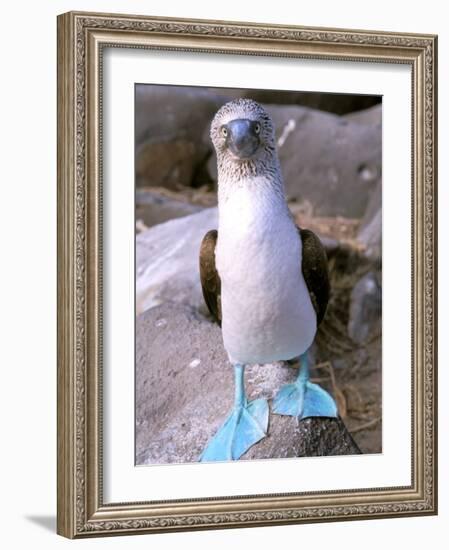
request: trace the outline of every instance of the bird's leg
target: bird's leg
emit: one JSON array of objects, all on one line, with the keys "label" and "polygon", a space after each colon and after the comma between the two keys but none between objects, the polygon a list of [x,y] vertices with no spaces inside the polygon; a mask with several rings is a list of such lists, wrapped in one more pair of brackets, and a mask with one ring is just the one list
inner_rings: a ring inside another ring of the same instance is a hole
[{"label": "bird's leg", "polygon": [[236,364],[234,368],[235,382],[235,393],[234,406],[232,411],[218,431],[209,442],[206,448],[201,455],[200,461],[204,462],[215,461],[237,460],[253,445],[265,437],[267,433],[269,411],[267,399],[257,399],[248,403],[244,388],[244,365]]},{"label": "bird's leg", "polygon": [[285,385],[276,395],[273,402],[273,412],[276,414],[293,416],[299,419],[310,417],[336,417],[338,413],[336,403],[330,395],[318,385],[309,381],[309,365],[307,352],[300,357],[300,371],[296,381],[294,383]]}]

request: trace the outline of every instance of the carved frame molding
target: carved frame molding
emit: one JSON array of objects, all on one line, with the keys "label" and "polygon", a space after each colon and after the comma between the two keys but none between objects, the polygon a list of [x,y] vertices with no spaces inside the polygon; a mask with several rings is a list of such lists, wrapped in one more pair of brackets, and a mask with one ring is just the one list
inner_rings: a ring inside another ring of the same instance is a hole
[{"label": "carved frame molding", "polygon": [[[437,301],[436,274],[437,237],[436,233],[437,75],[437,36],[285,26],[69,12],[58,18],[58,533],[73,538],[98,535],[249,526],[432,514],[437,513],[436,368]],[[413,164],[412,233],[412,326],[412,380],[412,485],[407,487],[276,495],[258,495],[158,502],[102,504],[102,302],[102,241],[101,124],[102,52],[104,47],[147,48],[294,57],[362,62],[404,63],[412,67],[412,159]]]}]

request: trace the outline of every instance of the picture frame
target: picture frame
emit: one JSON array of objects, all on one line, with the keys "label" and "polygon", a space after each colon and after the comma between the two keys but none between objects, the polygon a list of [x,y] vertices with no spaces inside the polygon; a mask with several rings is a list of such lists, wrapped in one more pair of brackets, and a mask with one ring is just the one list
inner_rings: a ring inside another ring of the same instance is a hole
[{"label": "picture frame", "polygon": [[[326,521],[429,515],[437,513],[437,299],[437,235],[436,231],[437,169],[437,36],[429,35],[314,28],[77,12],[71,12],[58,16],[58,381],[58,457],[57,532],[69,538],[96,536],[272,525]],[[403,65],[411,69],[411,168],[411,223],[408,227],[411,241],[411,309],[401,314],[410,321],[410,365],[411,419],[405,429],[411,429],[410,467],[411,483],[404,485],[284,492],[235,495],[218,494],[201,498],[154,498],[149,485],[147,499],[106,502],[104,498],[105,482],[103,427],[107,414],[103,406],[105,363],[103,330],[105,305],[104,296],[103,242],[105,238],[103,222],[103,55],[107,48],[145,51],[198,52],[205,56],[234,54],[250,60],[257,57],[319,60],[336,63]]]}]

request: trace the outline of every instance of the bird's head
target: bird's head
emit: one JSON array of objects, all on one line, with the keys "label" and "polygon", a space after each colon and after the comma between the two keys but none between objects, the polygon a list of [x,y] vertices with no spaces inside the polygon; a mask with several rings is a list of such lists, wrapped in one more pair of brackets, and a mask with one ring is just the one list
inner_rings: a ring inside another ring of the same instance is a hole
[{"label": "bird's head", "polygon": [[240,98],[227,103],[220,108],[212,121],[210,135],[217,154],[218,163],[236,163],[241,166],[245,164],[249,167],[254,164],[266,161],[275,156],[275,147],[274,128],[271,118],[262,106],[253,100]]}]

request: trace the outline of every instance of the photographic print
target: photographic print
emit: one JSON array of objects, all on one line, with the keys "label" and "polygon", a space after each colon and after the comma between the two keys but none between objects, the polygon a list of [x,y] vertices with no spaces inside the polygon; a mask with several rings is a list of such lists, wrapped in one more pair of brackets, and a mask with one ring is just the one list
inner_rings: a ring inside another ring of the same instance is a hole
[{"label": "photographic print", "polygon": [[136,320],[135,349],[135,465],[186,463],[382,453],[382,97],[373,95],[155,85],[135,84],[135,224],[136,244],[135,288]]}]

